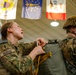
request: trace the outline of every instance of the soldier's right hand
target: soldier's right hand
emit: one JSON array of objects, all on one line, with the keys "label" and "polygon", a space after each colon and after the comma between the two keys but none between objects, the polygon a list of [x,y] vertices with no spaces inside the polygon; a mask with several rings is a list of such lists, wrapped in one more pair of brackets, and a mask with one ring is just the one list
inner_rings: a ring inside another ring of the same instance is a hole
[{"label": "soldier's right hand", "polygon": [[42,48],[41,46],[38,46],[34,48],[29,55],[33,60],[37,55],[45,53],[45,52]]}]

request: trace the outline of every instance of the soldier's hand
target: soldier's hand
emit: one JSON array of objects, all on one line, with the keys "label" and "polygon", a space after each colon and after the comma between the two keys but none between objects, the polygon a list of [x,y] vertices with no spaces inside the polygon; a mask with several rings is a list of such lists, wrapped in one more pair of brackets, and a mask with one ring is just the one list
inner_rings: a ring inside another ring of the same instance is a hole
[{"label": "soldier's hand", "polygon": [[37,55],[45,53],[45,52],[42,48],[41,46],[38,46],[34,48],[29,55],[33,60]]},{"label": "soldier's hand", "polygon": [[46,43],[49,43],[43,38],[37,38],[37,45],[39,45],[43,47]]},{"label": "soldier's hand", "polygon": [[37,56],[38,55],[46,52],[41,48],[43,47],[40,46],[38,46],[34,48],[34,50]]}]

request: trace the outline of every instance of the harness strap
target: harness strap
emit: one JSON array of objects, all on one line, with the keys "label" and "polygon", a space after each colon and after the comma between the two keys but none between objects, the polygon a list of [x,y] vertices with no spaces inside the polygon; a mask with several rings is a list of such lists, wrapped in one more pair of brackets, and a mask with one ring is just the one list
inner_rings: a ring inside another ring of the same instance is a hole
[{"label": "harness strap", "polygon": [[72,75],[76,75],[76,68],[70,64],[71,63],[66,62],[67,69],[72,73],[74,74]]},{"label": "harness strap", "polygon": [[[39,65],[44,62],[47,58],[52,56],[52,52],[48,52],[47,54],[41,55],[38,56],[38,58],[34,61],[37,62],[35,65],[35,67],[36,69],[35,69],[35,75],[37,75],[38,73]],[[38,62],[37,61],[38,61]]]}]

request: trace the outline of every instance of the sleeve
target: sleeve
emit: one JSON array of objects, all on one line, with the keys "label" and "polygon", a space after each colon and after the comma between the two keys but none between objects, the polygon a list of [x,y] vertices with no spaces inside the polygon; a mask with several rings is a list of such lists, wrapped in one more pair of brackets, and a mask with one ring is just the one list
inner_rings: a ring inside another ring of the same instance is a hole
[{"label": "sleeve", "polygon": [[23,55],[28,55],[37,45],[36,41],[34,42],[27,43],[23,43],[19,44],[23,47]]},{"label": "sleeve", "polygon": [[26,57],[19,56],[16,52],[16,51],[10,48],[6,48],[6,51],[4,48],[3,51],[0,45],[0,60],[3,66],[9,71],[14,74],[21,74],[26,73],[27,69],[28,71],[33,62],[32,61],[31,57],[27,55]]}]

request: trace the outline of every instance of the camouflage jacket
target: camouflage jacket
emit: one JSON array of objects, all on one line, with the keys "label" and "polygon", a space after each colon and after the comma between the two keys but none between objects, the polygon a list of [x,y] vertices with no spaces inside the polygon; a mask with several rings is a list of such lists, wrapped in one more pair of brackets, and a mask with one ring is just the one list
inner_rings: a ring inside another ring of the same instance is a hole
[{"label": "camouflage jacket", "polygon": [[24,74],[28,75],[26,73],[30,68],[30,67],[32,64],[33,63],[32,60],[28,55],[32,49],[36,46],[36,42],[26,43],[20,43],[16,45],[18,46],[15,46],[8,41],[6,42],[1,42],[0,45],[0,75],[26,75]]},{"label": "camouflage jacket", "polygon": [[71,65],[75,67],[76,69],[76,38],[72,36],[68,36],[67,38],[62,41],[62,46],[61,46],[64,57],[64,58],[66,61],[67,62]]}]

